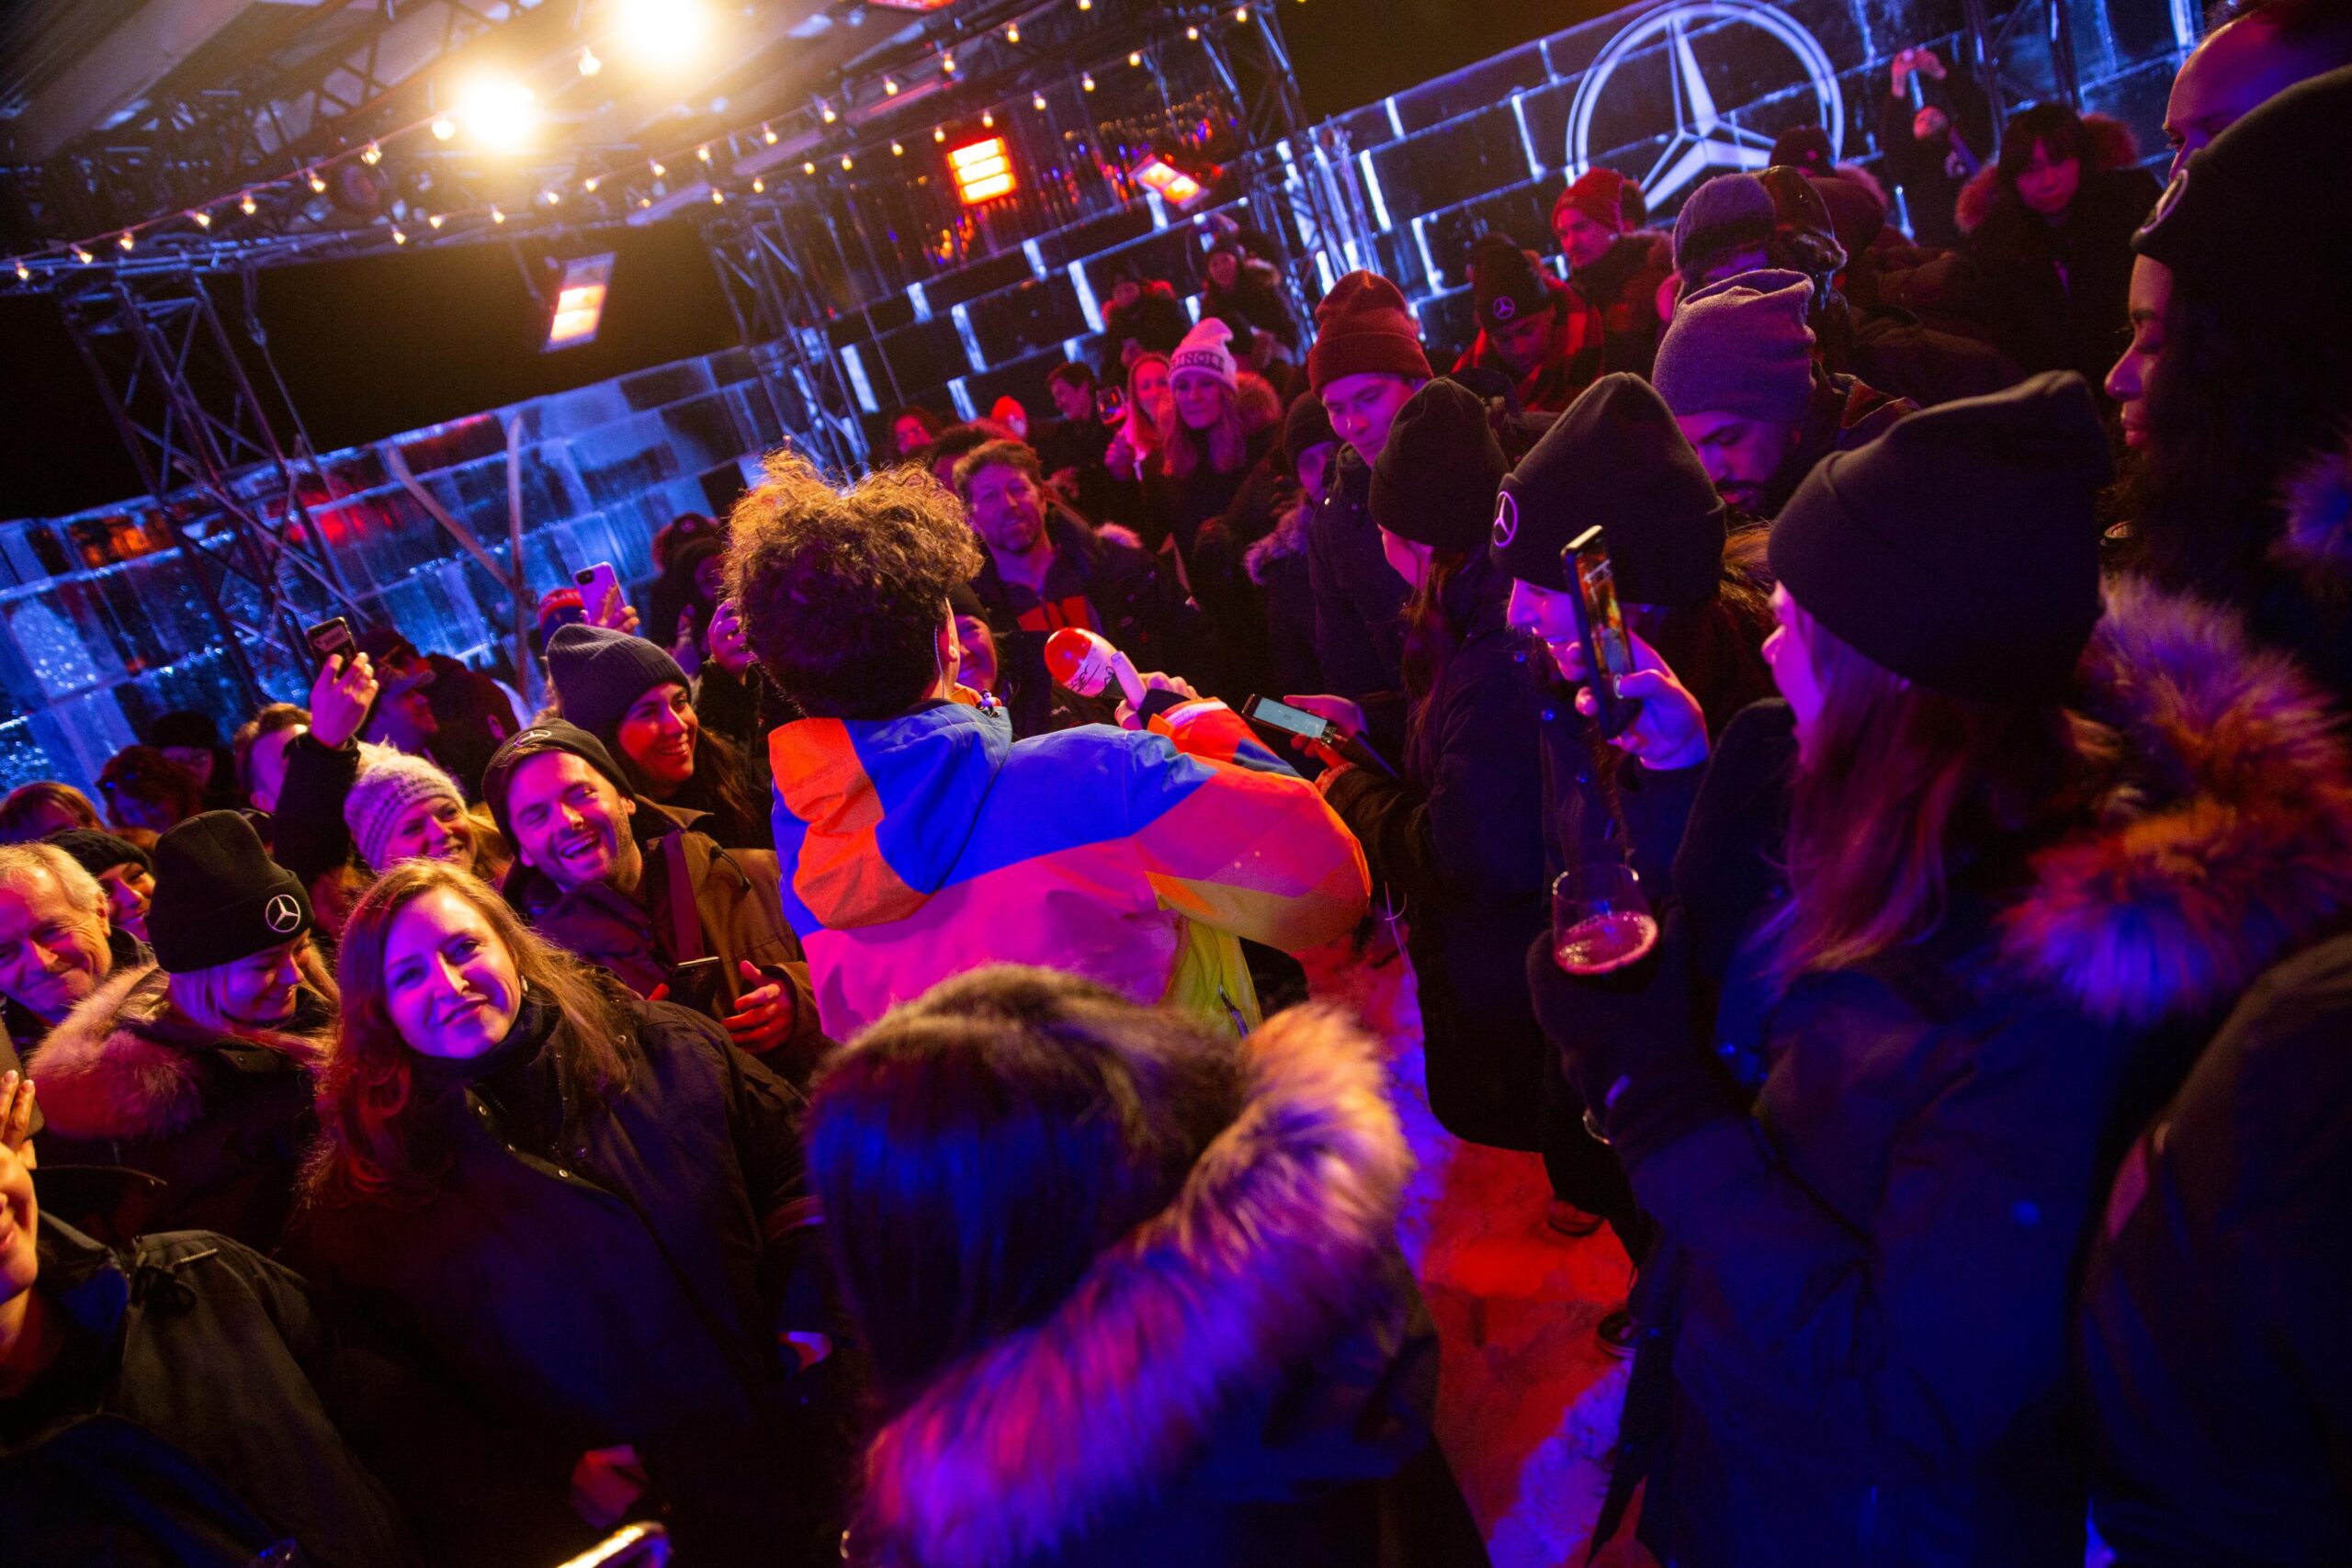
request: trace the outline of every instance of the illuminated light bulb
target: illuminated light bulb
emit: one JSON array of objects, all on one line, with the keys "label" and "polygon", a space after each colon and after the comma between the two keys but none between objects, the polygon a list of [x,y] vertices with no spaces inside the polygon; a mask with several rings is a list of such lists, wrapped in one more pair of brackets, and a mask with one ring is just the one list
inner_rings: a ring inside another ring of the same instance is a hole
[{"label": "illuminated light bulb", "polygon": [[584,77],[593,77],[602,70],[603,62],[588,47],[582,46],[577,62],[579,73]]},{"label": "illuminated light bulb", "polygon": [[666,166],[658,160],[650,160],[650,172],[657,180],[666,175]]},{"label": "illuminated light bulb", "polygon": [[1200,31],[1197,26],[1188,27],[1186,33],[1187,39],[1193,41],[1198,41],[1201,36]]},{"label": "illuminated light bulb", "polygon": [[458,128],[454,119],[446,113],[435,117],[430,124],[431,134],[437,140],[447,141],[456,135]]},{"label": "illuminated light bulb", "polygon": [[1128,57],[1128,62],[1131,67],[1140,67],[1144,62],[1140,51],[1132,51]]},{"label": "illuminated light bulb", "polygon": [[395,245],[404,245],[407,242],[407,236],[399,227],[395,226],[390,231],[390,236]]},{"label": "illuminated light bulb", "polygon": [[773,130],[771,127],[764,123],[761,126],[761,132],[764,144],[772,146],[778,141],[778,134]]},{"label": "illuminated light bulb", "polygon": [[886,76],[883,84],[886,96],[895,96],[899,92],[899,85],[893,77]]},{"label": "illuminated light bulb", "polygon": [[120,248],[127,253],[134,248],[135,242],[133,234],[130,231],[126,230],[119,235],[118,243]]},{"label": "illuminated light bulb", "polygon": [[956,68],[956,63],[952,54],[943,52],[941,59],[941,69],[943,73],[953,74]]},{"label": "illuminated light bulb", "polygon": [[1091,7],[1091,0],[1077,0],[1077,7],[1080,12],[1090,11]]},{"label": "illuminated light bulb", "polygon": [[751,186],[752,191],[756,195],[764,193],[765,188],[763,177],[755,176]]},{"label": "illuminated light bulb", "polygon": [[699,161],[708,164],[711,161],[711,152],[707,143],[696,148],[696,156]]},{"label": "illuminated light bulb", "polygon": [[1083,91],[1091,93],[1096,90],[1096,84],[1090,73],[1081,74],[1081,87]]},{"label": "illuminated light bulb", "polygon": [[551,207],[559,204],[560,200],[560,193],[551,188],[543,192],[543,200]]},{"label": "illuminated light bulb", "polygon": [[427,221],[429,227],[435,231],[441,229],[446,220],[444,215],[438,214],[428,215]]},{"label": "illuminated light bulb", "polygon": [[308,185],[314,194],[322,194],[327,189],[326,181],[313,169],[308,172],[306,176]]},{"label": "illuminated light bulb", "polygon": [[994,124],[992,110],[984,110],[981,121],[984,128],[992,128]]},{"label": "illuminated light bulb", "polygon": [[824,123],[829,124],[836,123],[838,117],[832,107],[828,103],[820,103],[820,117]]},{"label": "illuminated light bulb", "polygon": [[494,224],[503,224],[507,219],[500,208],[494,206],[490,209],[489,216]]},{"label": "illuminated light bulb", "polygon": [[640,209],[650,209],[652,200],[649,197],[639,197],[638,204]]},{"label": "illuminated light bulb", "polygon": [[257,210],[257,203],[251,193],[248,191],[242,194],[239,204],[241,211],[247,216],[253,216]]},{"label": "illuminated light bulb", "polygon": [[605,8],[612,14],[616,35],[629,47],[630,53],[658,67],[671,68],[687,64],[705,49],[711,18],[704,6],[688,0],[616,0]]},{"label": "illuminated light bulb", "polygon": [[1033,94],[1033,108],[1041,112],[1046,109],[1047,106],[1045,96],[1040,92]]},{"label": "illuminated light bulb", "polygon": [[382,155],[379,144],[372,141],[361,153],[362,163],[373,166],[380,163]]},{"label": "illuminated light bulb", "polygon": [[199,229],[209,230],[212,222],[212,218],[209,212],[199,209],[192,212],[190,216]]},{"label": "illuminated light bulb", "polygon": [[932,134],[934,143],[944,143],[945,137],[944,127],[935,127]]},{"label": "illuminated light bulb", "polygon": [[1017,23],[1008,25],[1006,31],[1006,39],[1009,43],[1017,45],[1021,40],[1021,33]]},{"label": "illuminated light bulb", "polygon": [[518,82],[493,75],[472,80],[463,90],[457,107],[459,118],[475,140],[492,150],[503,151],[520,146],[527,138],[534,123],[532,89]]},{"label": "illuminated light bulb", "polygon": [[14,268],[17,276],[20,281],[28,281],[31,276],[30,270],[25,261],[20,258],[15,261]]},{"label": "illuminated light bulb", "polygon": [[841,157],[840,165],[843,172],[851,171],[854,167],[854,162],[851,155],[845,153]]},{"label": "illuminated light bulb", "polygon": [[1250,12],[1247,6],[1237,7],[1234,16],[1234,20],[1238,23],[1247,24],[1250,19]]},{"label": "illuminated light bulb", "polygon": [[598,190],[601,181],[598,175],[589,175],[583,181],[583,191],[589,194],[593,194]]},{"label": "illuminated light bulb", "polygon": [[86,250],[77,244],[71,247],[72,254],[77,262],[85,265],[92,263],[93,255]]},{"label": "illuminated light bulb", "polygon": [[802,166],[805,175],[814,175],[818,170],[813,161],[805,161]]},{"label": "illuminated light bulb", "polygon": [[710,198],[713,205],[723,205],[725,200],[724,191],[713,186],[710,193]]}]

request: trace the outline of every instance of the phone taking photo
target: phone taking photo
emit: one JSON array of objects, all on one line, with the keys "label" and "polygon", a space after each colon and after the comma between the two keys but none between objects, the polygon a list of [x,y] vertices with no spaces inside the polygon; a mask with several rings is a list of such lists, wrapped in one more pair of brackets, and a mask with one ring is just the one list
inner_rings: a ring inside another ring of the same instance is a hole
[{"label": "phone taking photo", "polygon": [[356,649],[356,639],[346,618],[339,616],[311,626],[305,632],[306,642],[318,657],[322,667],[337,656],[349,656]]},{"label": "phone taking photo", "polygon": [[600,562],[575,572],[575,582],[581,591],[585,616],[591,625],[596,624],[608,599],[620,593],[616,572],[611,562]]},{"label": "phone taking photo", "polygon": [[1346,735],[1329,720],[1289,704],[1254,694],[1242,705],[1243,717],[1258,725],[1321,744],[1352,762],[1394,779],[1396,771],[1359,736]]},{"label": "phone taking photo", "polygon": [[1613,573],[1602,527],[1596,525],[1577,536],[1562,551],[1562,570],[1575,589],[1574,603],[1581,645],[1597,707],[1596,719],[1601,738],[1613,738],[1630,726],[1638,709],[1638,703],[1622,698],[1618,683],[1634,671],[1631,643],[1614,587]]}]

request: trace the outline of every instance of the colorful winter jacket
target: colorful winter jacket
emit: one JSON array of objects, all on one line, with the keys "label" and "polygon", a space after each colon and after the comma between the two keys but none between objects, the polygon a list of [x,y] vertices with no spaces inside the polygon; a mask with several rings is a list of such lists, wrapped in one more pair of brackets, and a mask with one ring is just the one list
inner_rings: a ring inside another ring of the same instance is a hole
[{"label": "colorful winter jacket", "polygon": [[802,940],[826,1032],[842,1041],[945,977],[994,962],[1035,964],[1084,976],[1147,1003],[1164,1001],[1230,1028],[1254,1025],[1259,1011],[1238,938],[1295,953],[1343,936],[1366,909],[1369,881],[1363,850],[1310,784],[1290,771],[1223,703],[1188,700],[1156,713],[1144,733],[1092,725],[1014,741],[1002,710],[939,701],[889,720],[801,719],[771,735],[783,908]]}]

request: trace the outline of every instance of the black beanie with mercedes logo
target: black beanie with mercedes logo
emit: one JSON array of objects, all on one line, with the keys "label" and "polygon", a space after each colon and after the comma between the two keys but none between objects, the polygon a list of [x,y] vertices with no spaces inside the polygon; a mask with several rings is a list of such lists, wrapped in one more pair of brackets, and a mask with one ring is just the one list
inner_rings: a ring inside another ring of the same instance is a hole
[{"label": "black beanie with mercedes logo", "polygon": [[230,809],[203,812],[176,825],[159,839],[153,850],[155,888],[147,918],[149,941],[161,968],[176,976],[215,967],[258,954],[311,931],[314,919],[301,880],[272,860],[245,815]]}]

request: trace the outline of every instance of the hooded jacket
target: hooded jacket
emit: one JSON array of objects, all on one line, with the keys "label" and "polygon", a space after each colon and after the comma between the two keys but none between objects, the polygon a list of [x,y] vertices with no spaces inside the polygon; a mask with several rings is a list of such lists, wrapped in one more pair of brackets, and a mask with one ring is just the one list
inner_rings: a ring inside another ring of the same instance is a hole
[{"label": "hooded jacket", "polygon": [[[1398,1201],[1411,1163],[1372,1041],[1328,1010],[1297,1010],[1274,1019],[1247,1044],[1250,1080],[1240,1114],[1206,1146],[1170,1205],[1101,1254],[1073,1291],[1034,1326],[986,1346],[954,1366],[883,1427],[865,1453],[863,1511],[844,1551],[858,1568],[1229,1567],[1241,1564],[1483,1563],[1485,1555],[1429,1438],[1436,1348],[1394,1240]],[[1415,1462],[1436,1467],[1437,1506],[1415,1510],[1383,1483]],[[1457,1527],[1442,1528],[1449,1499]]]},{"label": "hooded jacket", "polygon": [[0,1406],[0,1518],[6,1518],[7,1560],[19,1568],[244,1568],[276,1547],[299,1543],[283,1562],[299,1568],[395,1568],[416,1562],[389,1495],[345,1443],[377,1382],[343,1348],[300,1280],[226,1237],[197,1232],[141,1238],[119,1256],[44,1213],[40,1221],[38,1292],[66,1323],[67,1350],[46,1376],[64,1379],[62,1385],[33,1385],[46,1416],[26,1430],[10,1404]]},{"label": "hooded jacket", "polygon": [[[1684,1048],[1692,1111],[1674,1132],[1645,1132],[1613,1112],[1609,1126],[1638,1194],[1669,1239],[1675,1300],[1653,1318],[1671,1353],[1675,1424],[1645,1506],[1644,1533],[1670,1561],[1928,1564],[2080,1562],[2086,1476],[2066,1411],[2070,1284],[2106,1173],[2221,1013],[2262,969],[2352,913],[2352,766],[2324,700],[2283,659],[2252,651],[2224,614],[2127,584],[2116,586],[2086,660],[2082,707],[2122,735],[2125,759],[2097,810],[2018,863],[1983,860],[1956,876],[1945,919],[1928,938],[1850,969],[1803,976],[1779,996],[1735,970],[1709,1032]],[[1717,1063],[1753,1057],[1765,1074],[1747,1110]],[[1687,863],[1677,888],[1695,895]]]},{"label": "hooded jacket", "polygon": [[801,719],[771,736],[784,912],[800,935],[827,1032],[842,1040],[944,978],[989,963],[1028,963],[1083,975],[1145,1004],[1166,1001],[1223,1026],[1255,1023],[1259,1012],[1238,938],[1296,953],[1344,935],[1364,910],[1368,892],[1363,851],[1309,784],[1285,767],[1224,704],[1199,700],[1159,710],[1145,734],[1093,725],[1014,741],[1002,711],[937,701],[889,720]]},{"label": "hooded jacket", "polygon": [[39,1147],[44,1166],[123,1166],[161,1179],[165,1185],[141,1228],[150,1231],[211,1229],[263,1251],[276,1247],[289,1214],[302,1153],[314,1129],[311,1072],[329,1045],[334,1012],[318,996],[302,989],[290,1029],[230,1037],[198,1027],[171,1009],[166,975],[151,964],[116,972],[52,1030],[29,1065],[47,1124]]},{"label": "hooded jacket", "polygon": [[1457,378],[1473,370],[1500,375],[1511,387],[1519,407],[1532,412],[1558,413],[1607,368],[1608,341],[1602,307],[1565,283],[1539,271],[1552,299],[1552,327],[1545,339],[1543,357],[1523,376],[1510,367],[1496,349],[1490,333],[1483,325],[1469,347],[1460,355],[1451,372]]}]

